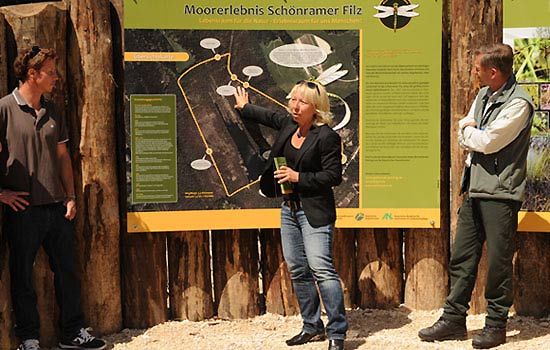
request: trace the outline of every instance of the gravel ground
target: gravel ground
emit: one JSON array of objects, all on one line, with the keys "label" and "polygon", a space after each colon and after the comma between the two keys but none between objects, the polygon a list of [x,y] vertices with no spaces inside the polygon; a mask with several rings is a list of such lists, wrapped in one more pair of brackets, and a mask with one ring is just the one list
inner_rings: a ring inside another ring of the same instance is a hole
[{"label": "gravel ground", "polygon": [[[297,316],[286,317],[272,314],[266,314],[252,319],[242,320],[231,320],[213,319],[201,322],[179,321],[170,321],[146,330],[134,330],[126,329],[119,333],[104,337],[109,343],[109,349],[124,350],[150,350],[183,349],[216,350],[230,350],[289,349],[284,340],[296,334],[301,328],[301,318]],[[471,349],[471,339],[483,327],[484,315],[468,316],[468,340],[428,343],[420,341],[417,336],[418,330],[430,325],[438,319],[442,311],[412,311],[402,307],[394,310],[348,310],[350,327],[345,345],[345,350],[360,349],[392,350],[417,349]],[[550,349],[550,318],[538,319],[511,315],[507,331],[507,343],[497,349],[520,349],[537,350]],[[314,350],[327,348],[328,341],[321,341],[293,347],[293,350]]]}]

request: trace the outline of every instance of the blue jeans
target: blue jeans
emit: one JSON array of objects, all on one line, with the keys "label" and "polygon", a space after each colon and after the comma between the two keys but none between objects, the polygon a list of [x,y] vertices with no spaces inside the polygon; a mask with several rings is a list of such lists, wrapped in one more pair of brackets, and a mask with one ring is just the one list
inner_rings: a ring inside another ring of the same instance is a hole
[{"label": "blue jeans", "polygon": [[325,330],[321,317],[320,299],[315,283],[316,281],[328,318],[326,333],[330,339],[344,339],[348,328],[348,323],[346,315],[342,288],[338,274],[334,267],[332,257],[332,244],[334,224],[315,228],[310,225],[303,210],[293,211],[284,203],[281,210],[281,231],[283,254],[291,275],[295,292],[298,300],[303,323],[303,331],[310,333],[319,332]]},{"label": "blue jeans", "polygon": [[29,206],[24,210],[16,212],[6,206],[4,230],[6,234],[10,250],[11,295],[16,322],[15,334],[22,341],[28,339],[39,339],[39,315],[37,309],[37,300],[32,281],[32,274],[34,262],[38,250],[42,245],[49,258],[49,264],[54,273],[55,294],[60,311],[58,320],[62,337],[68,337],[72,338],[83,325],[84,317],[80,307],[80,282],[77,275],[74,238],[72,222],[64,218],[66,208],[61,202],[49,205]]}]

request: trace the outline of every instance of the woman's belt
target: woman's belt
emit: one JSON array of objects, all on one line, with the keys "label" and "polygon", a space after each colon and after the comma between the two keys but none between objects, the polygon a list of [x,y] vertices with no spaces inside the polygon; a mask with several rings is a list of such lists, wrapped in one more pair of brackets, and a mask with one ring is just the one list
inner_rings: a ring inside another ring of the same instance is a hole
[{"label": "woman's belt", "polygon": [[301,204],[299,200],[287,199],[285,199],[283,203],[293,211],[299,211],[301,208]]}]

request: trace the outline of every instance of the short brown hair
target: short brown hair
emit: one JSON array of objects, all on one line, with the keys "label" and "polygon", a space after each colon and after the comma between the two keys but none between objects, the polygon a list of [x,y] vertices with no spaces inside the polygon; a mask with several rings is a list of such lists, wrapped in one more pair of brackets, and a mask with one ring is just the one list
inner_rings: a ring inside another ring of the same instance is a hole
[{"label": "short brown hair", "polygon": [[483,67],[488,68],[495,68],[504,74],[504,75],[509,76],[513,73],[513,52],[512,48],[508,45],[500,43],[495,43],[497,44],[492,44],[483,46],[476,50],[476,55],[482,55],[480,63]]},{"label": "short brown hair", "polygon": [[45,49],[41,48],[36,45],[21,52],[16,58],[14,64],[14,70],[16,78],[23,82],[27,81],[27,76],[29,69],[33,68],[38,71],[42,66],[46,60],[51,59],[56,59],[57,56],[55,51],[53,48]]}]

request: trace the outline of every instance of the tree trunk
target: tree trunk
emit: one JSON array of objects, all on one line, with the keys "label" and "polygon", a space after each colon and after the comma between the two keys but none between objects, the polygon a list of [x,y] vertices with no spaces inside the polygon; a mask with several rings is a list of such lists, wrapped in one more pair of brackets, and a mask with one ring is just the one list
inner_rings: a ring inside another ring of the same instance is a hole
[{"label": "tree trunk", "polygon": [[[6,31],[6,37],[11,36],[16,46],[15,51],[21,51],[29,48],[34,45],[46,48],[54,48],[58,55],[56,63],[59,76],[58,88],[51,94],[51,98],[59,108],[59,112],[65,117],[67,112],[62,108],[65,104],[66,61],[65,57],[66,49],[66,7],[61,3],[43,3],[3,7],[2,10],[7,24]],[[50,269],[47,256],[41,248],[35,260],[35,266],[33,274],[34,285],[37,297],[37,306],[40,317],[41,331],[41,343],[47,347],[54,345],[57,339],[56,334],[58,311],[54,291],[53,274]],[[18,85],[12,74],[10,82],[13,88]],[[12,61],[8,68],[8,77],[12,72]],[[18,52],[12,52],[10,56],[14,59]],[[12,328],[13,324],[8,325]]]},{"label": "tree trunk", "polygon": [[[123,314],[123,323],[125,327],[142,328],[148,328],[168,320],[167,286],[166,241],[165,235],[160,233],[150,234],[128,234],[126,228],[127,199],[126,186],[126,151],[124,118],[115,118],[116,137],[118,141],[117,148],[117,156],[119,187],[119,208],[121,220],[120,224],[121,228],[122,242],[121,254],[122,258],[122,292],[121,299]],[[123,30],[122,23],[123,17],[122,6],[123,0],[111,0],[109,5],[111,17],[110,24],[112,32],[113,62],[113,76],[116,82],[116,86],[114,90],[115,104],[114,116],[124,116],[124,82],[123,59]],[[142,259],[145,255],[148,259]]]},{"label": "tree trunk", "polygon": [[[56,67],[58,71],[58,82],[51,96],[60,113],[65,117],[67,113],[65,109],[66,81],[66,55],[67,47],[66,43],[67,23],[67,15],[66,6],[60,2],[50,2],[52,3],[29,4],[3,7],[2,10],[9,27],[7,28],[8,34],[12,34],[17,48],[17,52],[13,52],[13,60],[20,51],[30,48],[35,45],[45,48],[54,48],[58,56],[56,62]],[[11,75],[10,79],[10,84],[13,88],[19,85],[16,79]],[[9,62],[9,75],[13,73],[13,62]]]},{"label": "tree trunk", "polygon": [[550,235],[547,233],[521,233],[516,237],[517,247],[517,255],[515,264],[514,289],[514,308],[518,315],[525,315],[537,317],[544,317],[550,315],[550,257],[548,253],[550,250]]},{"label": "tree trunk", "polygon": [[98,333],[111,333],[120,330],[122,326],[120,272],[120,231],[116,159],[115,120],[112,36],[110,24],[110,8],[108,0],[66,0],[70,8],[69,59],[69,97],[71,112],[71,140],[78,212],[76,220],[77,244],[80,254],[80,265],[82,272],[82,306],[88,322]]},{"label": "tree trunk", "polygon": [[211,273],[209,241],[209,231],[188,231],[190,232],[172,233],[168,235],[168,257],[169,279],[170,302],[172,318],[178,320],[187,319],[193,321],[200,321],[211,318],[214,314],[211,277]]},{"label": "tree trunk", "polygon": [[344,300],[346,308],[354,308],[357,303],[356,298],[357,284],[356,271],[357,273],[356,248],[356,230],[351,228],[347,229],[335,229],[333,244],[333,258],[335,267],[339,274],[342,284],[344,295]]},{"label": "tree trunk", "polygon": [[[12,331],[13,319],[11,303],[9,267],[9,253],[6,239],[1,229],[0,232],[0,320],[4,320],[0,325],[0,349],[16,348],[16,341]],[[4,96],[8,94],[8,68],[7,49],[6,45],[7,40],[6,25],[1,9],[0,11],[0,96]],[[0,209],[0,223],[3,222],[3,205]]]},{"label": "tree trunk", "polygon": [[359,306],[362,308],[378,308],[385,309],[399,306],[402,301],[403,280],[402,275],[403,268],[402,249],[402,241],[401,234],[399,229],[360,229],[357,234],[357,273],[359,280]]},{"label": "tree trunk", "polygon": [[260,233],[261,261],[261,266],[263,286],[263,293],[265,298],[266,312],[275,314],[286,315],[295,315],[299,313],[299,306],[294,292],[290,275],[283,256],[280,233],[280,229],[262,229]]},{"label": "tree trunk", "polygon": [[257,230],[221,230],[212,232],[215,306],[217,310],[217,314],[220,318],[237,319],[242,319],[254,317],[259,314],[258,298],[259,294],[258,251]]},{"label": "tree trunk", "polygon": [[448,235],[439,230],[433,229],[407,229],[405,232],[405,260],[406,266],[405,271],[406,275],[405,292],[405,305],[411,309],[432,310],[442,307],[448,292]]},{"label": "tree trunk", "polygon": [[[484,44],[502,42],[502,1],[488,1],[466,0],[451,2],[451,63],[451,114],[452,118],[450,131],[451,149],[451,172],[453,180],[451,186],[451,236],[453,240],[456,229],[457,212],[462,200],[460,193],[460,180],[465,158],[465,152],[459,147],[457,139],[458,128],[458,120],[466,115],[480,87],[472,71],[475,57],[474,53],[477,48]],[[484,312],[485,301],[483,295],[484,288],[479,284],[484,282],[479,277],[483,276],[487,269],[486,258],[482,256],[482,261],[479,266],[478,279],[472,297],[472,305],[471,312],[475,313]]]},{"label": "tree trunk", "polygon": [[[13,326],[14,322],[12,310],[10,287],[10,278],[8,262],[9,260],[9,253],[5,237],[0,232],[0,320],[3,320],[0,324],[0,349],[12,349],[17,347],[16,340],[13,331]],[[2,20],[2,16],[0,14],[0,21]],[[0,28],[2,25],[0,22]]]},{"label": "tree trunk", "polygon": [[412,309],[432,310],[439,308],[443,305],[448,292],[449,228],[449,202],[450,198],[449,193],[450,184],[449,173],[450,164],[449,139],[444,135],[449,135],[450,118],[449,53],[449,16],[448,18],[449,0],[444,0],[442,6],[442,52],[441,85],[442,90],[441,99],[441,119],[440,180],[440,216],[441,226],[440,230],[430,229],[405,229],[405,293],[404,297],[405,305]]},{"label": "tree trunk", "polygon": [[168,320],[167,291],[166,243],[164,233],[127,233],[123,235],[122,250],[122,258],[124,269],[122,277],[123,292],[122,303],[124,318],[124,326],[128,328],[148,328]]},{"label": "tree trunk", "polygon": [[9,66],[7,54],[7,45],[6,47],[7,39],[6,23],[1,7],[0,10],[0,96],[4,96],[9,93],[8,84],[8,66]]},{"label": "tree trunk", "polygon": [[124,4],[124,0],[110,0],[111,5],[113,6],[117,14],[118,20],[123,28],[123,15],[124,13],[123,8]]}]

